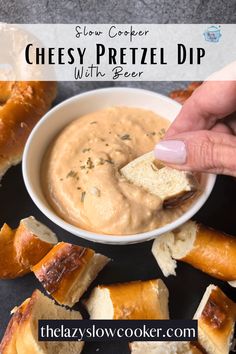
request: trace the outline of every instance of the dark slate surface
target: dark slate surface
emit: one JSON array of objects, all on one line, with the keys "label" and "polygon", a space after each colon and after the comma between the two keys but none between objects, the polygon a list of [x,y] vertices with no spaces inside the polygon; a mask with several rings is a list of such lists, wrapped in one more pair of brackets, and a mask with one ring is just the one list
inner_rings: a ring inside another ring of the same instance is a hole
[{"label": "dark slate surface", "polygon": [[[125,1],[85,0],[81,1],[69,0],[56,1],[48,0],[43,1],[19,0],[8,1],[0,0],[0,21],[14,23],[113,23],[235,23],[236,17],[236,1],[210,0],[179,1],[167,0],[135,0]],[[114,259],[99,276],[93,284],[106,283],[163,277],[150,252],[151,242],[127,246],[109,246],[96,244],[85,241],[66,232],[52,224],[34,205],[26,191],[22,179],[21,166],[17,166],[9,171],[4,178],[0,190],[0,224],[7,222],[14,228],[20,219],[29,215],[33,215],[53,229],[58,235],[59,239],[78,244],[93,247],[97,251],[105,254]],[[211,283],[217,284],[232,298],[236,299],[236,291],[226,284],[216,280],[187,265],[179,264],[177,277],[170,277],[164,280],[170,291],[170,312],[172,318],[191,318],[200,300],[207,285]],[[224,231],[236,235],[236,181],[229,177],[219,177],[214,190],[208,201],[197,215],[196,219]],[[9,312],[16,304],[20,304],[37,287],[41,289],[40,285],[33,275],[28,275],[23,278],[12,281],[0,281],[0,337],[2,336],[9,319]],[[171,82],[109,83],[77,83],[64,82],[59,84],[59,92],[56,102],[57,103],[75,94],[96,88],[112,86],[122,86],[139,87],[149,89],[166,94],[171,90],[184,86],[185,83]],[[114,342],[110,344],[87,344],[84,350],[85,354],[103,353],[108,354],[124,354],[129,353],[127,343],[118,344]]]},{"label": "dark slate surface", "polygon": [[[126,246],[115,246],[95,244],[76,237],[57,227],[46,218],[34,205],[26,191],[22,180],[21,165],[11,169],[3,179],[0,191],[1,210],[0,215],[0,224],[6,222],[13,227],[17,226],[18,220],[32,214],[41,221],[47,224],[57,234],[59,239],[84,246],[91,247],[114,260],[103,270],[87,292],[86,297],[93,286],[98,284],[163,277],[151,253],[151,242]],[[231,298],[236,300],[236,290],[225,283],[212,278],[185,264],[178,264],[177,277],[170,277],[164,280],[170,292],[170,314],[172,318],[180,319],[192,317],[203,294],[206,287],[211,283],[219,285]],[[197,220],[226,232],[236,235],[236,222],[235,218],[236,212],[236,181],[229,177],[218,177],[217,183],[211,196],[206,204],[196,216]],[[9,312],[16,304],[20,304],[25,298],[29,296],[36,287],[42,290],[40,285],[31,273],[21,279],[0,281],[0,335],[1,337],[9,319]],[[118,344],[113,342],[104,344],[92,343],[87,344],[84,350],[84,354],[94,354],[98,348],[98,353],[111,354],[124,354],[129,353],[127,343]]]}]

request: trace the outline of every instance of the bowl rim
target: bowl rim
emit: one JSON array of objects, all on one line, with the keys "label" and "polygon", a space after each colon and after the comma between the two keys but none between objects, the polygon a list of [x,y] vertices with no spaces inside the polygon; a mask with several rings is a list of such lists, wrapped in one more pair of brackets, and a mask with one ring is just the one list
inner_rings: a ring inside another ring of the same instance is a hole
[{"label": "bowl rim", "polygon": [[31,143],[36,135],[38,130],[50,116],[66,105],[69,105],[76,100],[91,96],[98,93],[106,93],[112,91],[116,92],[123,91],[142,93],[158,97],[163,100],[171,103],[180,108],[181,104],[162,94],[149,90],[137,88],[125,87],[106,87],[92,90],[77,94],[59,103],[52,108],[40,119],[31,132],[28,138],[24,149],[22,161],[22,170],[25,186],[31,198],[40,211],[54,223],[74,235],[90,241],[107,244],[122,245],[137,243],[148,241],[162,234],[170,231],[178,227],[191,218],[204,204],[210,195],[215,184],[216,175],[212,174],[206,174],[206,180],[205,187],[203,191],[192,206],[178,218],[170,223],[166,224],[159,228],[154,229],[150,231],[134,234],[123,235],[107,234],[102,234],[86,230],[73,225],[66,221],[58,215],[53,210],[48,208],[35,194],[27,170],[27,166],[29,151],[31,147]]}]

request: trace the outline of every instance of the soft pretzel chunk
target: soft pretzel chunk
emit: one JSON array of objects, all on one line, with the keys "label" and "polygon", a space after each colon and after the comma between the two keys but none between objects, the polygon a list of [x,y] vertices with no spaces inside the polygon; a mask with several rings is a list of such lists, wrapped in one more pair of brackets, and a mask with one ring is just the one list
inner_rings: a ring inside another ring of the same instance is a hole
[{"label": "soft pretzel chunk", "polygon": [[189,98],[192,94],[202,83],[203,82],[192,82],[192,83],[188,85],[186,89],[182,90],[177,90],[170,92],[169,96],[173,99],[182,104]]},{"label": "soft pretzel chunk", "polygon": [[49,109],[56,95],[56,83],[43,81],[15,82],[0,81],[0,179],[9,167],[20,162],[25,143],[32,129],[37,122]]},{"label": "soft pretzel chunk", "polygon": [[80,354],[83,347],[83,342],[56,342],[38,341],[38,319],[52,319],[56,320],[69,319],[73,319],[78,320],[82,318],[78,311],[71,311],[55,304],[54,301],[43,295],[39,290],[35,290],[30,299],[28,299],[16,310],[11,319],[8,326],[0,346],[0,354],[50,354],[61,353]]},{"label": "soft pretzel chunk", "polygon": [[236,275],[236,237],[231,236],[196,223],[192,221],[189,221],[179,228],[173,231],[157,237],[152,246],[152,252],[165,276],[171,275],[175,275],[176,261],[177,259],[190,264],[196,268],[214,277],[228,282],[233,286],[235,285]]},{"label": "soft pretzel chunk", "polygon": [[57,237],[51,230],[31,216],[22,220],[21,221],[17,229],[13,230],[5,223],[0,231],[0,279],[7,279],[19,277],[30,272],[30,268],[40,260],[47,254],[57,241]]},{"label": "soft pretzel chunk", "polygon": [[91,249],[63,242],[60,242],[38,263],[32,268],[32,270],[37,278],[42,284],[49,294],[59,303],[69,306],[73,306],[80,298],[97,275],[108,262],[110,259],[100,254],[96,253]]},{"label": "soft pretzel chunk", "polygon": [[228,354],[232,343],[233,336],[236,317],[236,304],[225,295],[218,286],[209,285],[206,290],[204,295],[193,318],[198,320],[198,339],[203,348],[205,349],[208,354]]},{"label": "soft pretzel chunk", "polygon": [[52,248],[52,250],[33,267],[32,270],[37,278],[42,284],[49,294],[60,304],[71,306],[78,302],[80,298],[105,265],[111,260],[99,253],[95,253],[92,249],[79,246],[64,242],[61,242]]},{"label": "soft pretzel chunk", "polygon": [[19,225],[15,232],[14,245],[16,252],[17,258],[22,265],[27,269],[28,269],[41,260],[43,256],[47,254],[50,250],[58,241],[56,235],[46,226],[31,216],[27,218],[21,220]]},{"label": "soft pretzel chunk", "polygon": [[88,311],[91,319],[169,319],[168,298],[169,293],[167,288],[161,279],[154,279],[156,280],[136,281],[131,282],[97,286],[93,291],[89,299],[87,300],[86,305]]},{"label": "soft pretzel chunk", "polygon": [[197,223],[196,228],[196,238],[194,244],[194,246],[181,260],[188,263],[201,270],[209,274],[214,277],[227,281],[236,281],[236,237],[231,236],[223,233],[216,230],[211,229]]},{"label": "soft pretzel chunk", "polygon": [[16,342],[19,325],[26,308],[31,298],[27,298],[19,307],[14,308],[11,312],[13,315],[10,320],[9,322],[3,338],[0,344],[0,353],[3,354],[18,354],[16,348]]},{"label": "soft pretzel chunk", "polygon": [[145,189],[150,193],[160,198],[163,203],[167,206],[175,206],[194,195],[199,188],[199,184],[194,174],[187,171],[180,171],[164,165],[156,160],[155,159],[153,151],[141,156],[130,162],[120,170],[124,177],[130,182]]},{"label": "soft pretzel chunk", "polygon": [[140,342],[136,341],[129,344],[130,350],[131,350],[131,354],[145,354],[143,353],[152,354],[203,354],[203,353],[200,349],[188,342],[174,342],[176,341],[170,342],[156,342],[158,341]]}]

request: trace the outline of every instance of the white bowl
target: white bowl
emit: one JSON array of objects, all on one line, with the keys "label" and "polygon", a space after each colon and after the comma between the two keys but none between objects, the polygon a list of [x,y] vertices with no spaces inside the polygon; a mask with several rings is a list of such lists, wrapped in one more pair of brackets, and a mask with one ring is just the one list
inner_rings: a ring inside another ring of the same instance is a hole
[{"label": "white bowl", "polygon": [[191,218],[202,206],[206,201],[212,191],[215,181],[216,176],[211,174],[202,176],[202,181],[203,191],[186,212],[180,217],[174,221],[166,225],[148,232],[130,235],[107,235],[90,232],[75,226],[67,222],[57,215],[45,198],[40,181],[40,169],[43,156],[53,138],[69,123],[80,116],[110,106],[127,106],[145,108],[154,111],[172,122],[182,106],[168,97],[146,90],[121,87],[123,88],[108,88],[95,90],[77,95],[61,103],[48,112],[39,122],[32,131],[26,145],[23,156],[23,176],[26,187],[33,201],[38,207],[51,221],[73,234],[88,240],[102,243],[113,244],[128,244],[146,241],[154,238],[179,226]]}]

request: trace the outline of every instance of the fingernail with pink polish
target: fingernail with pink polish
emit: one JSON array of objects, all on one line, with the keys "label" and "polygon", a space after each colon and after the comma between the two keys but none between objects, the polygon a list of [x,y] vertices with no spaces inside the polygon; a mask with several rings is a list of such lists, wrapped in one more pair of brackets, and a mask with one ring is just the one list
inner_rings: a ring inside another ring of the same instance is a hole
[{"label": "fingernail with pink polish", "polygon": [[186,161],[187,155],[185,143],[183,141],[175,140],[163,140],[156,145],[154,151],[156,159],[169,163],[176,164],[184,164]]}]

